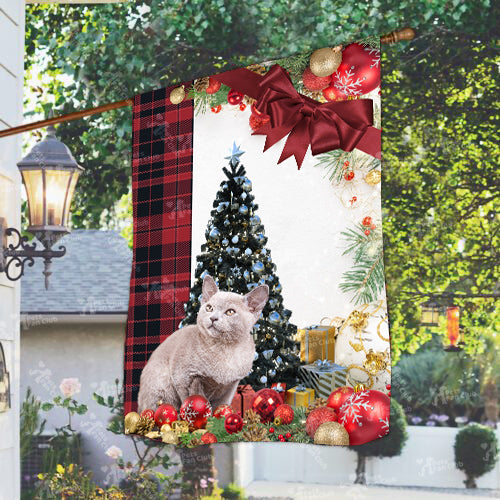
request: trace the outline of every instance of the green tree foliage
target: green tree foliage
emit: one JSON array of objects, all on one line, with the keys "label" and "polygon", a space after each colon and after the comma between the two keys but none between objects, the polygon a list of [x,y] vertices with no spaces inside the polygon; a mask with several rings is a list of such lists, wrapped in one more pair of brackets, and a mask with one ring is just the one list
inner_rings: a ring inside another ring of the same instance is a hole
[{"label": "green tree foliage", "polygon": [[[440,298],[443,305],[454,303],[460,307],[460,322],[465,331],[466,351],[470,354],[479,354],[485,349],[480,337],[493,333],[496,317],[494,295],[498,294],[495,273],[498,260],[498,219],[494,208],[498,197],[498,135],[495,122],[495,113],[498,109],[497,94],[498,77],[495,48],[486,35],[482,41],[475,36],[435,28],[431,37],[422,36],[401,54],[390,48],[384,52],[382,67],[386,68],[383,85],[382,113],[384,117],[383,220],[386,277],[391,321],[393,359],[397,361],[403,351],[413,352],[431,337],[419,328],[419,304],[432,294],[450,294],[456,296]],[[445,323],[438,331],[445,333]]]},{"label": "green tree foliage", "polygon": [[492,470],[495,466],[498,455],[498,441],[494,431],[490,428],[479,424],[470,424],[459,431],[456,437],[454,447],[456,467],[466,473],[466,479],[464,482],[467,488],[476,488],[475,479]]}]

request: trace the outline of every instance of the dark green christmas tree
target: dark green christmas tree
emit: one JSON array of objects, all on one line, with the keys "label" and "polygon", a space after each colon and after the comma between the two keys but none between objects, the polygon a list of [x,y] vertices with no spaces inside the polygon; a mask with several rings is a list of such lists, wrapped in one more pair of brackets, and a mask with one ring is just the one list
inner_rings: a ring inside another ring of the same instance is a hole
[{"label": "dark green christmas tree", "polygon": [[203,277],[208,274],[214,278],[221,290],[244,294],[261,284],[268,284],[270,292],[269,299],[253,331],[256,348],[256,354],[252,371],[242,382],[250,384],[256,389],[266,386],[270,387],[273,382],[282,382],[295,385],[299,363],[298,344],[292,339],[298,328],[289,322],[291,311],[283,307],[282,287],[276,274],[276,265],[272,262],[270,250],[265,246],[267,241],[261,221],[256,212],[258,208],[251,193],[252,185],[238,159],[243,153],[234,143],[230,156],[226,157],[229,161],[229,166],[222,168],[227,178],[220,185],[206,230],[206,243],[201,246],[202,253],[197,256],[197,266],[195,272],[195,280],[190,292],[190,299],[185,305],[186,316],[181,325],[195,324],[200,305]]}]

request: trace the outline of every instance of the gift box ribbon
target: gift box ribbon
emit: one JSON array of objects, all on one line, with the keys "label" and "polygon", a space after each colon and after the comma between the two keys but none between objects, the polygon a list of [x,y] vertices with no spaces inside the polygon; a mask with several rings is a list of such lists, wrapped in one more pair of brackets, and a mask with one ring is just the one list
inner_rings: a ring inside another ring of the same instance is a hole
[{"label": "gift box ribbon", "polygon": [[297,92],[285,70],[276,64],[262,77],[245,68],[241,68],[216,75],[218,81],[250,96],[257,99],[256,107],[258,111],[270,117],[270,121],[259,128],[253,135],[266,135],[265,151],[289,134],[278,163],[280,163],[291,156],[295,157],[299,170],[310,144],[313,156],[340,148],[346,151],[352,151],[355,147],[380,159],[380,130],[373,127],[373,104],[371,99],[362,99],[321,103]]}]

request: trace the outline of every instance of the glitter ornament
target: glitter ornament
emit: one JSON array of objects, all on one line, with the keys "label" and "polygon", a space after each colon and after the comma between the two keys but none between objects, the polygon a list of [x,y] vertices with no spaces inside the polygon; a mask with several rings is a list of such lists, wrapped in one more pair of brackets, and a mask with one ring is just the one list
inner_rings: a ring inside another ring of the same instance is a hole
[{"label": "glitter ornament", "polygon": [[170,92],[170,100],[172,104],[177,105],[181,103],[184,99],[186,95],[185,90],[183,85],[174,89]]},{"label": "glitter ornament", "polygon": [[205,90],[207,94],[213,94],[217,92],[220,88],[221,87],[221,83],[213,78],[211,77],[210,76],[208,83],[206,90]]},{"label": "glitter ornament", "polygon": [[140,418],[139,414],[135,412],[129,412],[125,417],[124,422],[125,430],[125,434],[132,434],[136,432],[137,424]]},{"label": "glitter ornament", "polygon": [[373,186],[377,184],[381,181],[381,172],[378,170],[371,170],[365,177],[365,182],[368,184]]},{"label": "glitter ornament", "polygon": [[230,406],[226,404],[222,404],[218,406],[217,406],[213,412],[213,416],[218,419],[224,418],[228,415],[234,412],[233,408]]},{"label": "glitter ornament", "polygon": [[210,432],[205,432],[201,437],[201,439],[202,443],[207,444],[216,443],[218,442],[217,438],[214,434]]},{"label": "glitter ornament", "polygon": [[144,409],[140,415],[141,417],[145,417],[150,419],[154,419],[154,414],[155,414],[154,410],[150,409]]},{"label": "glitter ornament", "polygon": [[319,49],[313,52],[310,59],[309,66],[312,74],[318,77],[326,77],[334,73],[342,62],[342,56],[341,47],[339,46],[334,48],[325,48]]},{"label": "glitter ornament", "polygon": [[261,422],[265,423],[273,421],[275,411],[283,402],[281,396],[276,390],[265,388],[256,392],[251,404],[251,408],[260,416]]},{"label": "glitter ornament", "polygon": [[319,91],[329,86],[331,80],[330,76],[323,77],[319,77],[313,74],[309,67],[303,71],[302,79],[304,87],[311,91]]},{"label": "glitter ornament", "polygon": [[328,445],[345,446],[349,446],[349,434],[342,425],[337,422],[325,422],[319,426],[314,435],[314,443],[317,444]]},{"label": "glitter ornament", "polygon": [[315,433],[318,427],[322,424],[326,422],[333,422],[337,420],[337,416],[336,412],[332,409],[327,407],[319,407],[314,410],[308,415],[305,426],[306,432],[309,436],[309,437],[314,438]]},{"label": "glitter ornament", "polygon": [[239,414],[233,413],[225,417],[224,425],[225,429],[229,434],[233,434],[241,431],[244,424],[243,419]]},{"label": "glitter ornament", "polygon": [[207,420],[212,414],[212,409],[208,400],[204,397],[200,395],[194,395],[187,398],[182,404],[179,413],[180,418],[189,424],[190,428],[195,429],[204,428],[207,422]]},{"label": "glitter ornament", "polygon": [[157,427],[161,428],[165,424],[170,424],[178,418],[178,414],[176,410],[172,405],[167,404],[163,404],[159,406],[154,414],[154,419]]},{"label": "glitter ornament", "polygon": [[276,409],[274,413],[274,417],[276,418],[280,418],[282,423],[282,424],[287,425],[291,424],[293,420],[294,416],[294,411],[292,407],[290,405],[286,404],[280,404]]}]

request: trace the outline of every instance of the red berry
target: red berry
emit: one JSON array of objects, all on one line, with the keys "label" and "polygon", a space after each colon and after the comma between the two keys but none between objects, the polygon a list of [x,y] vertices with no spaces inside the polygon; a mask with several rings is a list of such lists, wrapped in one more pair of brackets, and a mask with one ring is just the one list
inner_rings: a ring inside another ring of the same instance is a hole
[{"label": "red berry", "polygon": [[210,108],[212,109],[210,110],[215,113],[219,113],[221,111],[222,107],[223,106],[219,105],[215,107]]},{"label": "red berry", "polygon": [[239,107],[240,110],[243,111],[246,109],[246,105],[247,104],[241,103]]},{"label": "red berry", "polygon": [[291,433],[287,432],[289,433],[286,433],[285,437],[288,439],[292,438],[291,437]]},{"label": "red berry", "polygon": [[387,394],[388,398],[389,397],[391,396],[391,392],[389,391]]},{"label": "red berry", "polygon": [[386,387],[387,390],[391,390],[391,384],[387,384]]},{"label": "red berry", "polygon": [[351,181],[354,177],[355,175],[353,170],[349,171],[344,174],[344,178],[348,181]]},{"label": "red berry", "polygon": [[350,163],[347,159],[344,163],[344,166],[348,167]]},{"label": "red berry", "polygon": [[362,223],[363,226],[371,226],[372,224],[372,218],[369,216],[367,216],[363,218]]},{"label": "red berry", "polygon": [[352,199],[353,202],[357,201],[357,197],[355,196],[353,196]]},{"label": "red berry", "polygon": [[209,79],[209,84],[206,90],[206,93],[209,94],[214,94],[220,89],[221,85],[221,83],[213,78],[211,76]]},{"label": "red berry", "polygon": [[278,437],[280,440],[284,439],[284,437],[281,433]]},{"label": "red berry", "polygon": [[375,226],[377,225],[373,224],[369,227],[373,230],[377,227]]},{"label": "red berry", "polygon": [[269,427],[269,432],[272,433],[274,433],[274,429],[272,426],[270,429]]},{"label": "red berry", "polygon": [[368,236],[369,234],[370,236],[370,230],[368,229],[364,231],[364,234]]}]

